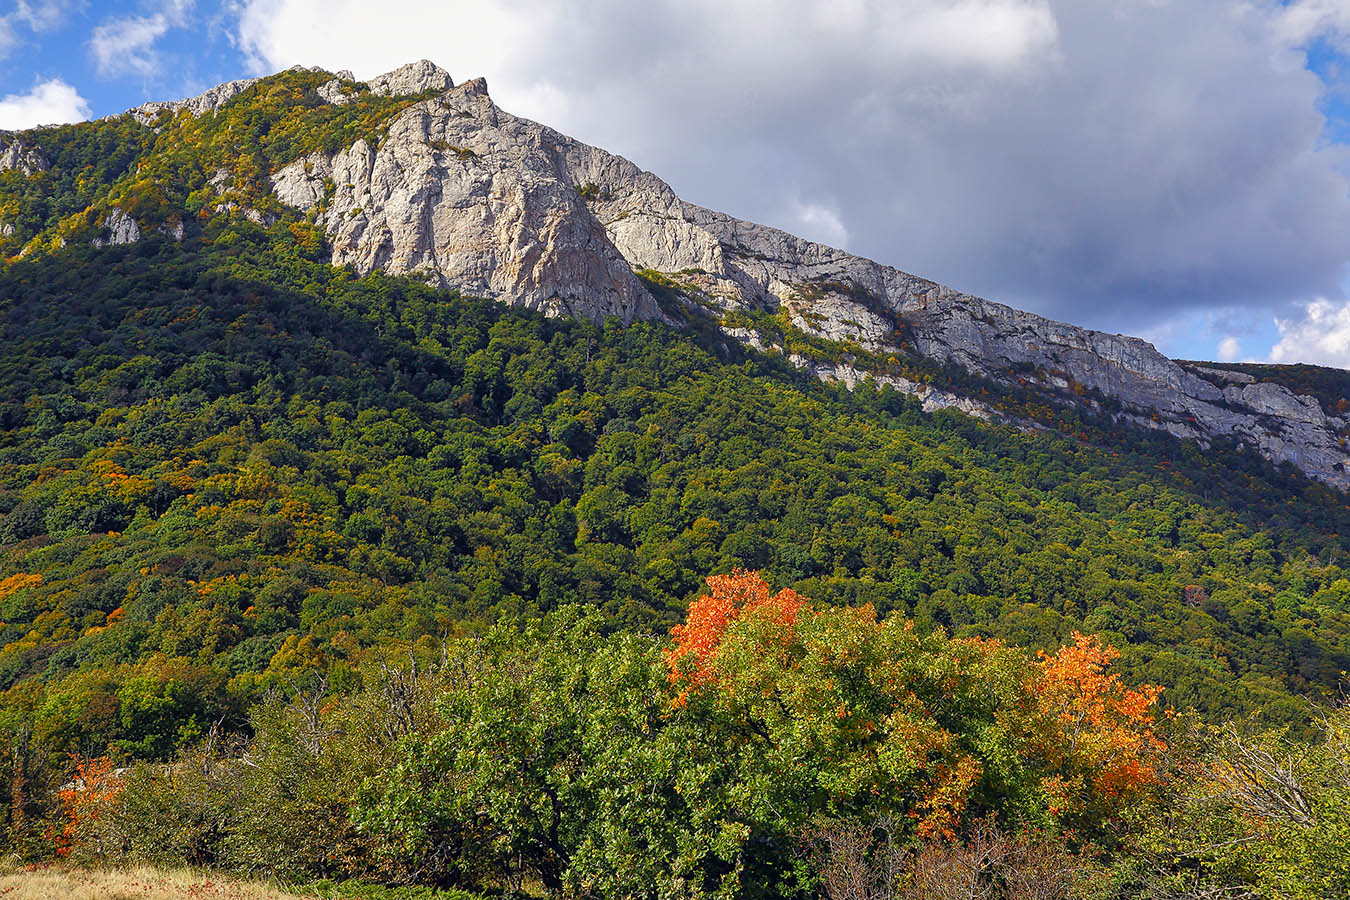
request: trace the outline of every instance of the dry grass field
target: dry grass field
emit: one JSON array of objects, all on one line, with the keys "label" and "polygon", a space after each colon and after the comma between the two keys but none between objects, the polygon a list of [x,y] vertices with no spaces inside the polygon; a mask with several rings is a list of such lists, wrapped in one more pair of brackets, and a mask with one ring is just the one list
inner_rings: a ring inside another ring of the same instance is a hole
[{"label": "dry grass field", "polygon": [[[236,880],[205,873],[163,871],[149,868],[139,868],[105,871],[75,870],[56,867],[0,875],[0,900],[135,900],[302,900],[298,896],[261,883]],[[309,894],[307,900],[318,895]]]}]

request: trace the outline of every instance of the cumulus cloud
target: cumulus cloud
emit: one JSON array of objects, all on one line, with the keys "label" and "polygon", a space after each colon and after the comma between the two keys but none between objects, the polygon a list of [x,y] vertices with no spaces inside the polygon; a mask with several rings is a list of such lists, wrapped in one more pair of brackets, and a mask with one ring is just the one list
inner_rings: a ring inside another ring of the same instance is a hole
[{"label": "cumulus cloud", "polygon": [[1301,45],[1345,29],[1345,0],[1185,0],[647,0],[559,4],[545,0],[385,0],[377,16],[361,0],[240,0],[236,38],[259,72],[300,64],[352,69],[364,78],[425,55],[461,79],[485,74],[499,104],[624,155],[661,175],[691,201],[815,237],[965,290],[1110,331],[1155,330],[1178,313],[1222,304],[1269,313],[1297,299],[1338,295],[1340,273],[1350,253],[1350,208],[1344,171],[1350,155],[1322,141],[1321,82],[1304,67]]},{"label": "cumulus cloud", "polygon": [[20,130],[44,124],[58,124],[82,121],[88,118],[91,112],[88,102],[69,84],[59,79],[53,79],[35,85],[33,89],[23,94],[11,94],[0,98],[0,130]]},{"label": "cumulus cloud", "polygon": [[1219,343],[1217,349],[1218,357],[1219,361],[1230,362],[1236,361],[1242,357],[1242,351],[1240,342],[1238,338],[1230,335],[1223,338]]},{"label": "cumulus cloud", "polygon": [[1271,349],[1270,361],[1278,363],[1304,362],[1346,368],[1350,368],[1350,302],[1334,302],[1323,298],[1304,304],[1301,316],[1275,319],[1281,340]]},{"label": "cumulus cloud", "polygon": [[[770,0],[657,0],[640,6],[620,0],[597,0],[580,8],[545,2],[392,0],[374,17],[363,0],[243,0],[238,34],[263,70],[304,57],[341,59],[360,74],[370,75],[408,61],[408,56],[455,57],[455,64],[527,84],[563,62],[558,83],[573,84],[581,74],[596,75],[616,64],[685,71],[766,68],[786,76],[804,62],[834,63],[842,52],[867,57],[869,67],[897,69],[926,64],[1003,68],[1020,64],[1026,57],[1054,43],[1056,23],[1046,0],[797,0],[787,3]],[[585,50],[606,50],[601,59],[586,58]],[[621,77],[624,69],[608,69],[610,76]]]}]

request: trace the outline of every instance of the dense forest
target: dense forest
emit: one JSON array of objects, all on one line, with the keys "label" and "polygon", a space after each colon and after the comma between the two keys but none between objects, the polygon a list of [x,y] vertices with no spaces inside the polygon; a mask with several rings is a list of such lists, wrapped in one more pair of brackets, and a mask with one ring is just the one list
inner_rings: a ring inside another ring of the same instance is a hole
[{"label": "dense forest", "polygon": [[[987,425],[868,384],[851,393],[696,329],[552,319],[379,274],[363,277],[329,265],[319,228],[268,198],[265,174],[307,152],[377,135],[411,99],[369,98],[334,108],[313,97],[326,73],[292,72],[259,83],[213,115],[165,114],[154,130],[126,117],[28,134],[52,163],[40,173],[0,172],[0,216],[12,223],[0,284],[0,842],[14,860],[148,858],[291,876],[427,884],[460,891],[616,896],[845,896],[830,885],[876,881],[874,896],[933,896],[965,870],[986,896],[1344,897],[1350,726],[1336,700],[1350,659],[1350,512],[1342,494],[1219,445],[1209,450],[1006,395],[1039,429]],[[91,244],[109,209],[133,211],[144,234],[126,247]],[[1295,369],[1287,377],[1325,395],[1335,384]]]}]

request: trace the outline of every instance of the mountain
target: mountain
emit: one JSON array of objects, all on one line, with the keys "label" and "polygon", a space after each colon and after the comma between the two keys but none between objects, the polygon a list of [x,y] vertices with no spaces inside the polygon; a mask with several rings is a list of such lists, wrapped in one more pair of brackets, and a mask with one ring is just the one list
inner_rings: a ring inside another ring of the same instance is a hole
[{"label": "mountain", "polygon": [[[1166,361],[1143,342],[1063,326],[680,201],[664,183],[624,161],[496,109],[485,89],[421,62],[371,80],[300,68],[85,123],[0,136],[0,819],[0,848],[14,860],[164,861],[288,877],[434,883],[458,899],[540,887],[590,896],[819,897],[821,859],[801,843],[808,827],[872,855],[879,822],[907,853],[972,836],[1003,846],[1007,863],[1129,885],[1111,897],[1185,896],[1203,874],[1214,896],[1268,878],[1344,897],[1343,858],[1345,712],[1308,712],[1336,695],[1350,662],[1350,512],[1335,469],[1349,379],[1330,368]],[[1295,760],[1313,815],[1266,822],[1260,805],[1216,805],[1204,779],[1231,777],[1250,751]],[[1234,731],[1218,753],[1214,726],[1238,721],[1268,730],[1256,744]],[[1022,877],[1001,869],[978,876],[984,889]]]},{"label": "mountain", "polygon": [[[216,624],[200,658],[247,681],[282,657],[287,636],[327,644],[338,621],[364,645],[386,636],[367,616],[385,597],[407,606],[409,634],[581,598],[634,628],[674,620],[710,569],[748,566],[827,598],[904,609],[928,621],[1039,643],[1073,625],[1151,650],[1126,662],[1172,684],[1176,666],[1195,667],[1184,702],[1210,709],[1249,705],[1257,694],[1324,687],[1350,662],[1336,563],[1349,535],[1337,444],[1349,379],[1334,370],[1170,362],[1140,340],[1084,331],[971,297],[851,255],[681,202],[667,185],[628,162],[497,109],[481,80],[455,85],[445,71],[421,61],[367,82],[308,68],[221,85],[193,99],[145,104],[116,117],[0,137],[1,308],[0,533],[16,594],[0,615],[0,672],[15,681],[64,669],[111,635],[179,655],[188,612]],[[1217,628],[1227,663],[1217,671],[1173,649]],[[247,578],[223,607],[200,593],[202,580]],[[281,571],[287,599],[259,599]],[[1056,560],[1011,562],[1038,544]],[[106,621],[119,608],[150,632]],[[1112,570],[1118,548],[1130,547],[1128,565]]]},{"label": "mountain", "polygon": [[[390,74],[403,92],[436,94],[398,115],[378,149],[361,140],[335,154],[317,153],[295,161],[272,176],[273,190],[282,202],[316,214],[333,249],[332,262],[358,270],[425,275],[440,285],[558,314],[621,319],[708,316],[727,334],[758,349],[775,348],[822,377],[853,383],[866,371],[909,393],[923,392],[930,408],[950,404],[987,419],[995,413],[968,397],[936,395],[878,365],[855,366],[858,355],[885,356],[910,350],[937,363],[953,362],[994,382],[1031,384],[1057,403],[1096,405],[1106,400],[1119,420],[1202,442],[1231,439],[1343,489],[1350,486],[1344,441],[1350,422],[1278,383],[1209,368],[1181,367],[1142,340],[1080,329],[989,302],[837,250],[683,202],[666,183],[623,159],[498,109],[481,78],[455,87],[446,73],[423,61]],[[837,346],[846,360],[792,353],[780,333],[786,327]],[[644,289],[643,278],[660,286],[654,293]],[[348,99],[330,86],[335,103]],[[659,311],[658,299],[678,308]]]},{"label": "mountain", "polygon": [[[625,160],[503,111],[492,101],[482,78],[458,85],[442,69],[422,60],[358,86],[346,72],[315,89],[322,102],[341,107],[364,95],[421,97],[391,120],[377,145],[363,139],[289,160],[269,177],[275,199],[312,215],[331,247],[331,262],[364,273],[416,274],[437,285],[557,315],[674,321],[699,319],[753,348],[778,352],[819,377],[852,385],[868,376],[920,397],[928,409],[952,406],[980,418],[1029,424],[965,391],[933,388],[886,361],[897,356],[955,365],[994,385],[1032,390],[1046,402],[1100,412],[1119,424],[1156,429],[1207,446],[1216,439],[1296,468],[1341,490],[1350,487],[1345,441],[1350,419],[1273,379],[1168,360],[1143,340],[1073,327],[993,303],[849,254],[683,202],[665,182]],[[196,117],[215,110],[257,81],[231,81],[190,100],[142,105],[130,115],[145,125],[183,109]],[[6,145],[0,167],[34,172],[45,160],[17,138]],[[141,227],[116,206],[103,219],[107,242],[122,243],[138,237]],[[221,187],[232,175],[221,167],[210,182]]]}]

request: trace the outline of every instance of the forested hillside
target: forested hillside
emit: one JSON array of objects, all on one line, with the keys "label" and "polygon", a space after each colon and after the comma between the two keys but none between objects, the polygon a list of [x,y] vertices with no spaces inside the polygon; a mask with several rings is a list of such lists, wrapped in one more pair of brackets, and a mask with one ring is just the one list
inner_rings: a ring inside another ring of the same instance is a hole
[{"label": "forested hillside", "polygon": [[[117,834],[119,851],[234,867],[518,890],[632,892],[624,867],[649,840],[664,848],[643,877],[691,879],[708,892],[790,894],[811,890],[819,870],[786,846],[820,815],[854,823],[885,814],[895,839],[969,835],[979,821],[1068,831],[1072,853],[1109,853],[1131,809],[1165,779],[1154,705],[1196,725],[1247,719],[1300,736],[1325,732],[1306,703],[1333,699],[1350,664],[1350,515],[1343,494],[1220,445],[1207,449],[1003,394],[998,401],[1037,429],[991,426],[866,383],[851,392],[697,330],[552,319],[377,274],[364,277],[328,265],[314,225],[266,198],[261,179],[308,148],[372,134],[406,101],[375,98],[315,111],[315,73],[290,73],[252,88],[215,115],[164,117],[157,132],[125,118],[32,134],[52,165],[41,173],[0,172],[0,205],[14,221],[0,283],[0,731],[7,849],[28,859],[112,839],[70,813],[84,802],[67,781],[77,758],[85,786],[134,761],[189,761],[209,784],[150,782],[175,769],[134,768],[143,805]],[[781,671],[755,669],[766,635],[748,631],[736,653],[713,652],[747,600],[739,594],[701,644],[657,639],[687,617],[708,576],[756,570],[783,600],[765,627],[792,627]],[[540,737],[491,716],[533,703],[582,743],[563,835],[530,831],[541,786],[498,783]],[[602,847],[588,816],[641,762],[707,802],[667,799],[681,815],[709,815],[675,835],[642,818],[607,823]],[[1060,710],[1029,707],[1046,677],[1068,684],[1065,704],[1107,703],[1089,716],[1108,744],[1096,758],[1054,730]],[[276,778],[242,801],[192,760],[234,760],[243,741]],[[114,200],[166,225],[123,247],[90,244]],[[337,855],[303,858],[285,828],[323,813]],[[631,759],[603,758],[581,725],[591,716],[630,737]],[[355,724],[372,695],[391,713],[367,755]],[[333,794],[304,779],[286,741],[322,756]],[[147,838],[175,809],[202,813],[179,844]],[[263,840],[221,810],[277,816]],[[789,759],[811,759],[812,784],[779,783]],[[780,710],[741,705],[773,687],[796,699]],[[407,781],[380,781],[379,759],[397,759]],[[202,191],[229,164],[234,194]],[[856,648],[853,660],[819,656],[832,640]],[[1096,783],[1101,767],[1127,763],[1119,784]],[[905,653],[925,654],[914,671],[887,668]],[[1236,878],[1261,867],[1246,858],[1224,862]],[[572,669],[574,660],[614,660],[612,670]],[[728,770],[681,770],[686,754]],[[572,678],[592,694],[546,693]],[[1092,682],[1111,662],[1123,681]],[[488,726],[512,737],[479,745]],[[201,812],[181,792],[218,804]],[[925,378],[969,378],[927,367]]]},{"label": "forested hillside", "polygon": [[[708,573],[746,566],[826,600],[904,610],[922,622],[1048,647],[1079,627],[1133,648],[1127,661],[1140,678],[1173,685],[1172,702],[1218,713],[1289,705],[1288,694],[1331,689],[1350,658],[1345,579],[1338,566],[1344,509],[1326,490],[1271,473],[1240,473],[1176,442],[1105,447],[981,426],[952,413],[928,417],[886,390],[848,393],[816,384],[767,359],[728,360],[661,325],[604,329],[439,295],[410,281],[355,279],[305,257],[303,225],[212,227],[199,251],[167,241],[101,251],[83,250],[13,265],[4,280],[5,576],[3,673],[17,700],[43,685],[81,693],[82,703],[39,703],[38,708],[107,719],[49,723],[98,747],[111,740],[166,753],[191,717],[199,728],[295,672],[345,666],[372,642],[445,636],[506,615],[534,615],[568,601],[597,604],[616,628],[669,627]],[[163,665],[201,686],[159,712],[154,725],[118,713],[124,679],[164,681]]]}]

